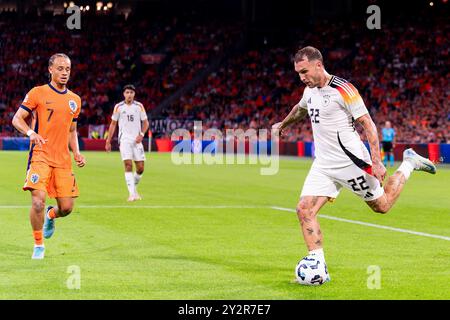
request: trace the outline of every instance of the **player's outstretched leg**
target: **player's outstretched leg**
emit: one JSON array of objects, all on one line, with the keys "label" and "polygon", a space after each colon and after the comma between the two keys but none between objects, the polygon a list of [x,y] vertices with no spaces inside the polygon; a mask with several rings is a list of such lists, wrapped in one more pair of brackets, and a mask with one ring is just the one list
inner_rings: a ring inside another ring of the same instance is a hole
[{"label": "player's outstretched leg", "polygon": [[403,162],[394,174],[390,176],[384,188],[385,193],[378,199],[371,201],[367,201],[367,204],[376,212],[383,213],[387,213],[393,205],[399,196],[406,182],[409,178],[412,171],[422,171],[433,174],[436,174],[436,166],[429,160],[417,154],[412,148],[405,150],[403,154]]},{"label": "player's outstretched leg", "polygon": [[435,174],[436,172],[436,167],[432,161],[419,155],[411,148],[407,149],[403,152],[403,162],[407,161],[413,165],[415,171],[423,171],[428,173]]}]

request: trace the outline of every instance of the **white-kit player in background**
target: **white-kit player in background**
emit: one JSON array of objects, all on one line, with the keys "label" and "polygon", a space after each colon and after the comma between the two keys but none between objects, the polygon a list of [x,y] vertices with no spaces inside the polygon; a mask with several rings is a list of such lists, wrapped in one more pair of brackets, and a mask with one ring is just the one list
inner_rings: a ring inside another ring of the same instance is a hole
[{"label": "white-kit player in background", "polygon": [[[125,167],[125,178],[129,194],[128,201],[142,200],[137,190],[137,186],[142,177],[144,171],[145,153],[142,141],[149,127],[149,122],[144,107],[141,103],[134,100],[136,88],[130,84],[123,88],[124,101],[115,105],[110,124],[105,146],[107,152],[111,152],[111,141],[118,122],[119,128],[118,138],[121,156]],[[136,172],[133,174],[133,161],[135,162]]]},{"label": "white-kit player in background", "polygon": [[[279,130],[281,135],[284,129],[309,115],[313,132],[316,157],[305,181],[297,207],[297,213],[305,242],[309,251],[306,261],[316,259],[325,264],[323,249],[323,236],[316,216],[322,206],[336,198],[343,187],[349,189],[367,203],[374,212],[385,213],[389,211],[399,196],[413,169],[434,174],[437,169],[431,161],[420,156],[411,149],[404,150],[403,162],[394,174],[390,176],[383,188],[386,171],[381,160],[377,128],[372,120],[364,103],[356,88],[349,82],[341,78],[328,74],[325,69],[320,51],[312,47],[306,47],[299,50],[294,57],[294,66],[302,81],[306,86],[301,100],[283,121],[273,125],[272,130]],[[371,152],[367,150],[354,126],[354,122],[361,124],[367,137]]]}]

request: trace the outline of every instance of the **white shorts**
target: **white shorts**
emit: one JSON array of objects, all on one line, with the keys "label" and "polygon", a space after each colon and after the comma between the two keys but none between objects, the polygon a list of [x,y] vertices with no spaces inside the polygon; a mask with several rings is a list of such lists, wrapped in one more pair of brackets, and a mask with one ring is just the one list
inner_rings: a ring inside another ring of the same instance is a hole
[{"label": "white shorts", "polygon": [[306,179],[300,196],[325,196],[336,199],[342,187],[345,187],[360,197],[365,201],[371,201],[383,196],[384,190],[377,179],[354,164],[343,168],[335,169],[329,169],[320,168],[316,166],[312,166]]},{"label": "white shorts", "polygon": [[120,146],[120,151],[122,159],[123,160],[144,161],[146,161],[144,148],[142,143],[137,144],[134,142],[121,142],[119,148]]}]

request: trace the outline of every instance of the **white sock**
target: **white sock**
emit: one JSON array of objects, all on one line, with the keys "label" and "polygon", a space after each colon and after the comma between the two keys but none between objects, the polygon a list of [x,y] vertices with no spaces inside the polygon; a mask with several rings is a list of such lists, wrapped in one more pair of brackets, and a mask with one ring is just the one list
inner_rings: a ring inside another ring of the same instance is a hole
[{"label": "white sock", "polygon": [[408,161],[403,161],[402,163],[397,170],[398,171],[400,171],[405,177],[407,181],[410,176],[411,172],[414,170],[414,166]]},{"label": "white sock", "polygon": [[319,248],[321,249],[317,249],[309,251],[309,254],[314,254],[319,256],[324,259],[324,253],[323,248]]},{"label": "white sock", "polygon": [[134,181],[133,172],[125,172],[125,178],[127,186],[130,196],[135,194],[135,185]]},{"label": "white sock", "polygon": [[143,176],[137,173],[134,173],[134,182],[136,187],[139,183],[142,177]]}]

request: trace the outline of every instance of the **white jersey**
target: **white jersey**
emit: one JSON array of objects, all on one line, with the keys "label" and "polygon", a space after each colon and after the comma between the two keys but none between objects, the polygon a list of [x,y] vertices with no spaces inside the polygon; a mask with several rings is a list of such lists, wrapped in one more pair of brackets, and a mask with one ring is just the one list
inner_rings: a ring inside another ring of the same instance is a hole
[{"label": "white jersey", "polygon": [[305,88],[302,99],[299,103],[300,107],[306,109],[310,117],[312,126],[316,160],[315,158],[314,165],[322,168],[340,168],[348,166],[354,163],[363,169],[371,164],[370,154],[360,138],[354,126],[354,120],[368,113],[368,111],[363,101],[356,88],[349,82],[333,75],[328,85],[322,88]]},{"label": "white jersey", "polygon": [[147,115],[143,106],[141,102],[134,101],[128,105],[123,101],[115,105],[113,113],[111,119],[118,122],[119,128],[119,132],[118,136],[119,140],[119,143],[128,142],[134,142],[137,137],[141,131],[141,122],[147,119]]}]

